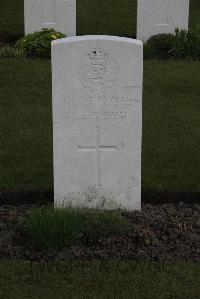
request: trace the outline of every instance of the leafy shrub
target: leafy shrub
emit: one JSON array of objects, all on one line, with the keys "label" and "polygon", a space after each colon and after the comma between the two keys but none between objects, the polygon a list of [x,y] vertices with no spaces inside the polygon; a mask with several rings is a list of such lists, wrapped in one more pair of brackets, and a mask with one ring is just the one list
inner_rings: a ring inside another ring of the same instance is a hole
[{"label": "leafy shrub", "polygon": [[181,59],[200,60],[200,26],[195,27],[197,28],[193,28],[189,31],[183,30],[177,28],[175,31],[175,35],[169,34],[159,34],[151,37],[148,41],[144,47],[144,57],[149,58],[170,58]]},{"label": "leafy shrub", "polygon": [[25,52],[24,54],[23,50],[14,48],[15,47],[6,46],[2,46],[4,47],[0,47],[0,58],[6,58],[21,57],[25,57]]},{"label": "leafy shrub", "polygon": [[148,41],[146,45],[150,50],[151,48],[151,53],[156,57],[164,58],[168,58],[170,56],[169,52],[172,48],[174,36],[173,34],[159,34],[151,37]]},{"label": "leafy shrub", "polygon": [[177,29],[175,31],[175,36],[172,41],[172,45],[170,51],[169,49],[169,54],[173,57],[181,59],[187,59],[200,60],[200,26],[197,26],[197,27],[190,30],[189,31]]},{"label": "leafy shrub", "polygon": [[130,231],[131,226],[128,220],[115,211],[98,210],[90,209],[82,209],[84,210],[80,210],[80,218],[82,223],[82,227],[81,231],[83,235],[93,239],[97,239],[101,237],[118,236],[120,236]]},{"label": "leafy shrub", "polygon": [[65,37],[65,35],[59,32],[57,32],[53,29],[49,29],[45,28],[40,31],[33,33],[34,34],[29,34],[22,38],[16,43],[16,47],[19,49],[23,50],[26,54],[27,56],[31,56],[47,58],[51,56],[51,42],[54,40],[59,39]]},{"label": "leafy shrub", "polygon": [[122,216],[117,212],[100,210],[87,209],[55,208],[40,208],[32,211],[26,218],[24,224],[24,228],[27,234],[42,248],[46,250],[58,250],[71,245],[75,239],[78,239],[81,234],[85,237],[93,239],[99,238],[101,237],[118,236],[122,235],[129,231],[131,227],[127,219]]},{"label": "leafy shrub", "polygon": [[32,239],[42,248],[48,250],[56,249],[60,249],[66,246],[70,246],[75,239],[77,238],[80,231],[80,220],[75,210],[70,209],[52,208],[39,208],[41,209],[36,209],[31,212],[26,219],[24,226],[25,230]]}]

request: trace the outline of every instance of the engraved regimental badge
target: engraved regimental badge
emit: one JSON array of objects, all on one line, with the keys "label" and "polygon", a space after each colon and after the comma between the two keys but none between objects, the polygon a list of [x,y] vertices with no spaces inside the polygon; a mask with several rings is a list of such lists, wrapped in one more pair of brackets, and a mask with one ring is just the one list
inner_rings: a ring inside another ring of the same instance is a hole
[{"label": "engraved regimental badge", "polygon": [[111,87],[116,80],[119,72],[118,64],[114,60],[113,58],[102,49],[98,48],[94,48],[83,57],[82,60],[77,68],[77,76],[82,86],[92,92],[105,90]]}]

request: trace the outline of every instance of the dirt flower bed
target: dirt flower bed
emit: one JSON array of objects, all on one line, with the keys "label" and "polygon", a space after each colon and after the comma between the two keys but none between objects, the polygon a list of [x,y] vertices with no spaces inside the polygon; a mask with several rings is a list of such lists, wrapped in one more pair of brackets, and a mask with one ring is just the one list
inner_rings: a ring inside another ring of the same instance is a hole
[{"label": "dirt flower bed", "polygon": [[69,248],[64,248],[63,250],[55,252],[47,252],[38,248],[33,242],[24,232],[21,225],[22,220],[31,209],[36,207],[33,205],[23,205],[19,206],[7,205],[0,206],[0,258],[13,258],[31,260],[59,261],[80,260],[97,260],[120,259],[124,260],[129,259],[142,259],[162,261],[165,260],[173,261],[178,260],[193,261],[200,262],[200,204],[189,205],[182,202],[176,205],[172,204],[155,205],[145,204],[142,207],[142,212],[122,212],[123,216],[128,218],[134,225],[133,230],[122,237],[116,237],[93,239],[88,239],[83,235]]}]

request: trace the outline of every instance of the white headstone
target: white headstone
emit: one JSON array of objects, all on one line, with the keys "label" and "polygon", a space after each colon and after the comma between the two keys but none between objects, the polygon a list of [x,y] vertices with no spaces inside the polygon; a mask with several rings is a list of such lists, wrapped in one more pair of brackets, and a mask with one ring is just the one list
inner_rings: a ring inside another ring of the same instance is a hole
[{"label": "white headstone", "polygon": [[43,28],[52,28],[68,36],[76,36],[76,0],[24,0],[24,7],[25,29],[25,34],[32,33],[36,31],[40,31]]},{"label": "white headstone", "polygon": [[126,38],[103,36],[82,36],[62,39],[52,42],[53,110],[54,176],[54,200],[56,205],[69,204],[75,207],[92,207],[109,209],[124,208],[131,210],[141,208],[141,148],[142,126],[142,92],[143,70],[143,46],[141,41]]},{"label": "white headstone", "polygon": [[145,42],[152,36],[157,34],[164,33],[170,33],[174,34],[177,27],[181,29],[188,29],[189,11],[189,0],[138,0],[137,25],[137,38]]}]

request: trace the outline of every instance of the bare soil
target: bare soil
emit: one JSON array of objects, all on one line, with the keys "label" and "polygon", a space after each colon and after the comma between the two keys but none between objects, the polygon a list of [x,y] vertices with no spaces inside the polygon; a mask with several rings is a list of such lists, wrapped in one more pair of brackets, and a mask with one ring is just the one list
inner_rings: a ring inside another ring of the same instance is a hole
[{"label": "bare soil", "polygon": [[117,259],[121,260],[134,259],[140,260],[173,261],[177,260],[184,261],[191,261],[200,262],[200,204],[190,204],[182,202],[176,204],[171,203],[152,205],[143,203],[142,212],[137,211],[133,212],[122,212],[122,215],[130,220],[134,225],[134,229],[126,235],[122,237],[99,238],[91,240],[83,236],[72,245],[74,246],[55,252],[46,252],[37,247],[34,243],[24,232],[21,224],[23,219],[30,210],[36,206],[32,204],[22,205],[0,205],[0,258],[12,258],[39,261],[68,261],[77,260],[81,261],[88,260],[110,260]]}]

